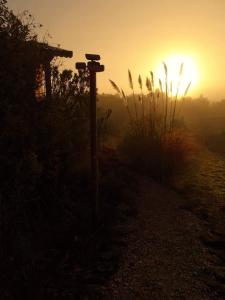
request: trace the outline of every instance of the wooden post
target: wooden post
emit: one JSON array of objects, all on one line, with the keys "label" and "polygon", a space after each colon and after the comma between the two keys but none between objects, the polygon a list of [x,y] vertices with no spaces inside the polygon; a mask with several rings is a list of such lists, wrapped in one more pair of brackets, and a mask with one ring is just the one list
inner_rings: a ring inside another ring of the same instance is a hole
[{"label": "wooden post", "polygon": [[97,91],[96,86],[96,72],[104,72],[104,66],[95,60],[100,60],[100,55],[94,55],[86,54],[86,58],[92,60],[88,62],[88,67],[90,74],[90,123],[91,145],[91,172],[92,192],[93,214],[94,225],[97,225],[99,220],[100,214],[99,215],[100,210],[99,197],[99,168],[97,134],[97,124],[96,101],[96,95]]},{"label": "wooden post", "polygon": [[93,216],[94,224],[95,222],[96,224],[99,213],[99,202],[98,198],[99,190],[99,177],[98,164],[99,166],[98,159],[97,137],[97,126],[96,105],[96,72],[92,70],[90,70],[90,123],[91,145],[91,181],[92,189],[91,187],[93,206]]},{"label": "wooden post", "polygon": [[84,63],[76,63],[76,68],[81,70],[81,69],[85,70],[88,67],[90,74],[90,143],[91,151],[90,155],[91,169],[91,190],[92,212],[92,219],[94,227],[98,224],[99,218],[99,212],[100,208],[99,201],[99,167],[98,154],[97,131],[97,124],[96,101],[96,72],[104,72],[104,66],[95,60],[100,60],[100,55],[86,54],[86,59],[90,60],[87,65]]},{"label": "wooden post", "polygon": [[47,59],[44,67],[45,69],[45,83],[46,95],[48,99],[51,99],[52,92],[51,77],[51,64],[50,66],[51,59]]}]

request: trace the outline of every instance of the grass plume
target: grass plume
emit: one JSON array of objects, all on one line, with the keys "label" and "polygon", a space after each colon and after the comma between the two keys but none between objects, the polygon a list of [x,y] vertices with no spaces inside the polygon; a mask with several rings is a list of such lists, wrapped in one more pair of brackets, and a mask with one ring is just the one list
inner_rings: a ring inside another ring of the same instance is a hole
[{"label": "grass plume", "polygon": [[117,86],[115,82],[110,79],[109,80],[114,90],[119,94],[121,94],[120,88]]},{"label": "grass plume", "polygon": [[[160,172],[162,178],[167,171],[167,168],[170,164],[170,159],[173,155],[173,161],[175,161],[177,151],[183,147],[183,140],[179,138],[184,134],[179,129],[177,120],[178,116],[177,107],[178,96],[180,91],[180,87],[182,79],[184,64],[182,63],[179,70],[179,79],[176,87],[173,86],[173,82],[168,82],[169,74],[169,69],[165,62],[163,62],[164,74],[164,79],[158,78],[158,87],[155,87],[155,80],[153,72],[150,70],[150,77],[146,77],[145,84],[144,86],[141,75],[138,76],[137,82],[140,89],[139,95],[134,93],[134,84],[132,74],[130,70],[128,70],[128,76],[129,86],[132,92],[131,96],[126,96],[123,90],[119,88],[115,82],[110,81],[113,87],[122,97],[126,106],[130,121],[131,126],[130,127],[129,135],[132,140],[130,152],[139,151],[138,157],[140,158],[142,152],[147,154],[142,158],[151,162],[153,169],[156,161],[158,165],[157,167]],[[184,93],[183,99],[187,94],[191,85],[189,82]],[[148,154],[153,158],[147,158]],[[174,91],[176,91],[175,97],[173,95]],[[179,108],[181,107],[181,103],[179,101]],[[143,111],[139,115],[138,111]],[[177,140],[179,142],[176,147]]]}]

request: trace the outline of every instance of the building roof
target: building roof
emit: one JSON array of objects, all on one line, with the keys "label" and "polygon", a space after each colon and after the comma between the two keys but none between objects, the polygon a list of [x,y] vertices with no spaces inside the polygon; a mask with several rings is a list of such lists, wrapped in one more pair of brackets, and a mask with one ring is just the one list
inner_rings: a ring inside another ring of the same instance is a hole
[{"label": "building roof", "polygon": [[73,57],[73,51],[66,50],[61,48],[50,46],[48,44],[44,43],[38,43],[39,48],[40,46],[41,51],[45,52],[47,53],[53,57],[58,57],[56,56],[60,57],[71,58]]},{"label": "building roof", "polygon": [[0,31],[0,36],[1,40],[3,38],[13,45],[14,43],[17,47],[20,46],[31,46],[35,47],[43,52],[43,54],[47,54],[49,56],[53,58],[55,57],[59,57],[72,58],[73,56],[73,51],[66,50],[58,47],[54,47],[47,44],[48,43],[43,43],[35,41],[36,40],[26,41],[21,41],[14,38],[15,39],[10,39],[7,35],[1,32]]}]

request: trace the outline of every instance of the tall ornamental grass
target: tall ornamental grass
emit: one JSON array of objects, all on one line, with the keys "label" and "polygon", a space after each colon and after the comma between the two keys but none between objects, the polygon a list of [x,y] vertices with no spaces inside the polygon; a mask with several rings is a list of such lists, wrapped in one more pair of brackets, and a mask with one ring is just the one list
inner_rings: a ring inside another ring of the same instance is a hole
[{"label": "tall ornamental grass", "polygon": [[157,82],[152,71],[150,72],[150,76],[143,79],[140,74],[138,77],[138,93],[134,87],[134,82],[132,74],[128,69],[128,80],[131,91],[130,95],[126,95],[124,91],[114,81],[110,80],[111,85],[123,100],[125,106],[129,117],[129,124],[127,132],[124,137],[121,147],[121,149],[131,163],[136,167],[154,176],[162,179],[169,175],[173,174],[176,169],[180,167],[188,160],[192,147],[193,143],[190,136],[185,129],[182,120],[181,112],[183,103],[191,85],[191,81],[187,86],[182,96],[180,94],[184,65],[180,65],[178,85],[173,86],[173,82],[168,82],[168,70],[167,65],[163,62],[164,70],[164,82],[160,78]]}]

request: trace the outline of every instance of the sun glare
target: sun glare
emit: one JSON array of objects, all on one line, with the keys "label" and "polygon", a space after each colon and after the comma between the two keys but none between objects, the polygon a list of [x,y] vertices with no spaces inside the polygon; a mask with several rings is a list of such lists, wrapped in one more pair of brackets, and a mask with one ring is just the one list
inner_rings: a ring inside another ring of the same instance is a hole
[{"label": "sun glare", "polygon": [[[196,62],[192,58],[192,57],[181,55],[175,55],[169,57],[164,60],[163,61],[161,65],[157,68],[156,73],[157,78],[161,80],[162,82],[163,89],[165,90],[165,69],[163,63],[163,62],[166,64],[168,72],[168,88],[170,92],[173,96],[176,95],[177,91],[177,87],[179,86],[178,96],[184,95],[185,92],[187,88],[190,84],[191,82],[191,86],[190,89],[193,89],[197,84],[199,80],[199,74]],[[183,63],[183,69],[181,75],[180,72],[181,66]]]}]

